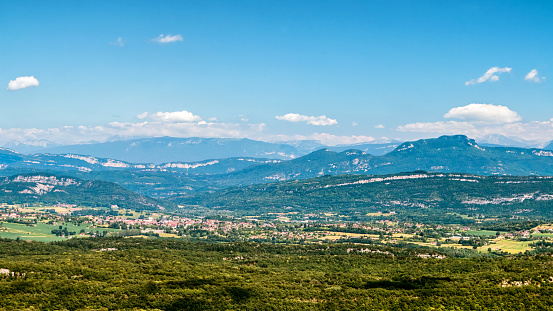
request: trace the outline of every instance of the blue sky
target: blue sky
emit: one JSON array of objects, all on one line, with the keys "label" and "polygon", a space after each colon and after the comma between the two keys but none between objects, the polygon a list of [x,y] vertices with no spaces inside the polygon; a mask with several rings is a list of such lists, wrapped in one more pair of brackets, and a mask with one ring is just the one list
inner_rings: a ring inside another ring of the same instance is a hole
[{"label": "blue sky", "polygon": [[543,142],[553,140],[553,91],[551,87],[553,44],[553,2],[543,1],[161,1],[23,1],[6,2],[0,10],[0,90],[0,144],[11,140],[68,143],[105,140],[111,137],[175,136],[244,137],[262,140],[318,139],[330,144],[435,137],[444,134],[466,134],[475,138],[496,134]]}]

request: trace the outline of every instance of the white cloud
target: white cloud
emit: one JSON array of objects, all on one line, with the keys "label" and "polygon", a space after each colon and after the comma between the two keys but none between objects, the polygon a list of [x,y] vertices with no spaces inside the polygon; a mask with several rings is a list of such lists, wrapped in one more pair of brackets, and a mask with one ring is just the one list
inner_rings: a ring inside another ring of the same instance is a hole
[{"label": "white cloud", "polygon": [[174,112],[158,112],[153,114],[146,112],[142,113],[137,116],[138,119],[149,119],[154,121],[163,122],[193,122],[202,121],[201,117],[195,115],[190,112],[186,111],[178,111]]},{"label": "white cloud", "polygon": [[308,124],[322,126],[335,125],[339,123],[334,119],[329,118],[325,116],[326,115],[316,117],[314,116],[307,116],[294,113],[290,113],[282,116],[276,116],[275,118],[279,120],[282,120],[292,122],[305,122]]},{"label": "white cloud", "polygon": [[459,122],[451,121],[445,122],[417,123],[407,124],[397,128],[398,131],[407,132],[430,133],[436,136],[447,134],[463,134],[476,139],[484,137],[491,134],[498,134],[510,137],[520,138],[525,140],[546,143],[550,142],[553,136],[553,119],[548,121],[534,121],[522,123],[522,122],[497,125],[489,124],[473,124],[466,122]]},{"label": "white cloud", "polygon": [[366,136],[343,136],[326,133],[315,133],[308,135],[273,135],[264,133],[265,124],[211,123],[201,121],[196,123],[139,122],[135,123],[123,122],[113,122],[106,125],[94,126],[68,126],[47,129],[25,128],[0,129],[0,145],[13,141],[30,143],[43,142],[51,142],[64,145],[71,144],[87,143],[92,141],[99,142],[109,141],[113,137],[120,139],[130,139],[142,137],[162,137],[166,136],[175,137],[247,138],[257,140],[268,141],[315,140],[327,145],[333,145],[367,143],[382,143],[391,142],[387,137],[377,138]]},{"label": "white cloud", "polygon": [[395,129],[400,132],[425,133],[437,136],[448,134],[463,134],[475,139],[484,138],[489,135],[496,134],[514,138],[543,143],[548,143],[553,138],[553,118],[547,121],[541,121],[519,122],[521,119],[517,113],[504,106],[497,105],[475,104],[471,104],[466,106],[451,109],[444,117],[448,118],[450,117],[466,120],[461,122],[457,121],[418,122],[402,125]]},{"label": "white cloud", "polygon": [[516,112],[511,110],[506,106],[489,104],[479,104],[474,103],[460,107],[453,108],[443,116],[447,118],[459,119],[474,122],[478,122],[499,124],[516,122],[521,120],[521,117]]},{"label": "white cloud", "polygon": [[86,143],[92,141],[103,142],[108,141],[112,137],[119,137],[122,139],[129,139],[141,137],[161,137],[165,136],[176,137],[210,137],[233,138],[242,138],[259,139],[263,137],[264,124],[248,124],[248,125],[229,123],[208,123],[204,121],[191,123],[143,122],[132,123],[128,122],[113,122],[106,125],[94,126],[67,126],[56,128],[41,129],[31,128],[22,128],[0,129],[0,145],[13,141],[23,142],[42,141],[54,142],[60,144],[73,144]]},{"label": "white cloud", "polygon": [[385,126],[381,124],[377,124],[379,125],[375,125],[374,128],[378,129],[382,129],[386,127]]},{"label": "white cloud", "polygon": [[241,121],[246,122],[250,121],[249,120],[249,119],[246,115],[240,114],[239,116]]},{"label": "white cloud", "polygon": [[352,122],[352,126],[355,127],[356,127],[360,124],[357,122]]},{"label": "white cloud", "polygon": [[33,76],[21,76],[23,77],[18,77],[14,80],[10,80],[8,84],[7,90],[16,90],[35,86],[39,86],[39,81]]},{"label": "white cloud", "polygon": [[465,82],[465,85],[469,85],[478,83],[482,83],[488,81],[497,81],[499,78],[499,76],[495,74],[498,73],[510,72],[512,68],[504,67],[505,68],[493,67],[486,71],[486,72],[483,76],[476,79],[473,79],[469,81]]},{"label": "white cloud", "polygon": [[170,43],[174,42],[183,41],[183,39],[181,35],[173,35],[175,36],[167,35],[165,36],[162,34],[155,38],[151,40],[160,43]]},{"label": "white cloud", "polygon": [[532,69],[525,77],[525,80],[535,82],[539,82],[546,79],[544,78],[546,77],[540,77],[538,76],[538,72],[536,69]]},{"label": "white cloud", "polygon": [[[25,128],[0,129],[0,145],[10,142],[52,142],[60,144],[71,144],[86,143],[92,141],[103,142],[108,141],[113,137],[128,139],[143,137],[161,137],[165,136],[178,137],[203,137],[244,138],[265,141],[316,140],[328,145],[333,145],[367,143],[378,143],[391,142],[387,137],[377,138],[369,136],[343,135],[337,135],[329,133],[315,133],[307,135],[281,135],[264,133],[266,124],[216,123],[203,121],[193,122],[168,122],[146,121],[144,122],[113,122],[105,125],[93,126],[67,126],[47,129]],[[396,130],[400,132],[413,133],[424,133],[433,137],[450,134],[463,134],[476,139],[492,134],[499,134],[509,137],[518,137],[523,139],[545,143],[550,141],[553,136],[553,119],[546,121],[535,121],[523,123],[496,124],[460,122],[456,121],[420,122],[399,126]]]}]

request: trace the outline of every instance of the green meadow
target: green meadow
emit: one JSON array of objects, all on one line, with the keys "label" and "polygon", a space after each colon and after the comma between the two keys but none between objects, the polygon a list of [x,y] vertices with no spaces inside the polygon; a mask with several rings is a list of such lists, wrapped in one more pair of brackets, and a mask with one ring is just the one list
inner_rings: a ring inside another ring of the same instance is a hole
[{"label": "green meadow", "polygon": [[0,227],[3,228],[0,232],[0,238],[4,238],[15,239],[19,238],[23,240],[29,240],[47,242],[66,240],[68,237],[59,237],[52,233],[52,230],[60,229],[58,227],[66,228],[70,232],[76,232],[76,234],[71,237],[79,237],[80,231],[84,229],[87,232],[94,232],[99,231],[100,233],[106,231],[110,232],[119,231],[119,229],[92,227],[87,224],[80,224],[76,225],[72,223],[64,223],[48,224],[43,222],[39,222],[34,225],[29,225],[14,223],[3,222]]}]

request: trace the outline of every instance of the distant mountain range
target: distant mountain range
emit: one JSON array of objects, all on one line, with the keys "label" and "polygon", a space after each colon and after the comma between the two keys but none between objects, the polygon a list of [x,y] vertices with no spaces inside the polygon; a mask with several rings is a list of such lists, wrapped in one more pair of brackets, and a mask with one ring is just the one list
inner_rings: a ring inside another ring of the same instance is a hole
[{"label": "distant mountain range", "polygon": [[[0,149],[0,175],[6,176],[23,173],[38,172],[60,173],[88,180],[102,180],[117,183],[133,191],[146,195],[161,198],[206,191],[211,192],[230,187],[318,177],[325,175],[356,174],[390,174],[420,170],[432,172],[468,173],[482,175],[553,175],[553,151],[510,147],[494,147],[482,146],[465,136],[457,135],[402,143],[391,152],[378,156],[360,150],[352,149],[337,152],[326,148],[290,160],[244,157],[237,157],[205,160],[193,162],[135,163],[113,159],[73,154],[43,154],[25,155],[6,149]],[[387,144],[377,148],[390,148]]]},{"label": "distant mountain range", "polygon": [[[252,213],[266,212],[335,210],[356,217],[361,213],[383,210],[408,211],[410,215],[426,216],[448,209],[454,213],[484,213],[509,215],[515,207],[522,214],[536,217],[550,213],[547,208],[553,195],[553,151],[533,148],[502,147],[484,146],[465,136],[457,135],[401,143],[391,151],[378,155],[369,154],[368,149],[389,150],[394,144],[357,145],[358,149],[325,148],[287,160],[270,158],[234,157],[196,161],[176,161],[160,163],[137,163],[116,159],[77,154],[48,154],[42,153],[27,155],[0,147],[0,177],[0,198],[0,202],[50,204],[61,203],[105,207],[113,205],[138,209],[176,208],[176,203]],[[126,155],[148,148],[165,151],[177,146],[177,150],[195,150],[207,156],[210,147],[218,154],[230,146],[229,152],[255,153],[275,155],[272,151],[278,150],[291,157],[294,146],[259,145],[258,142],[245,140],[186,140],[166,138],[132,144],[118,142],[114,152],[123,152],[121,148],[132,145]],[[254,147],[240,150],[243,143]],[[303,143],[303,148],[316,145]],[[452,216],[445,212],[440,217]],[[452,221],[460,221],[456,215]]]},{"label": "distant mountain range", "polygon": [[150,163],[134,163],[106,158],[99,158],[91,156],[74,154],[39,154],[25,155],[6,149],[0,149],[0,170],[11,172],[20,170],[25,171],[74,171],[87,172],[131,170],[156,171],[170,172],[188,174],[222,174],[237,171],[253,165],[269,163],[277,163],[283,161],[275,159],[253,158],[245,157],[208,160],[193,162],[175,162],[163,163],[158,165]]},{"label": "distant mountain range", "polygon": [[503,147],[508,147],[531,148],[540,148],[544,147],[544,144],[536,141],[531,141],[518,138],[514,137],[507,137],[503,135],[497,134],[489,134],[477,140],[478,144],[482,146]]},{"label": "distant mountain range", "polygon": [[[326,148],[296,159],[274,163],[252,166],[225,176],[225,183],[239,186],[276,181],[311,178],[326,175],[353,174],[389,174],[421,170],[432,172],[448,172],[467,173],[483,175],[553,175],[553,152],[539,149],[529,149],[509,147],[481,147],[473,140],[461,135],[455,136],[444,136],[434,139],[425,139],[401,144],[393,151],[381,156],[374,156],[358,150],[348,150],[337,153]],[[219,175],[211,178],[221,178]]]},{"label": "distant mountain range", "polygon": [[[210,159],[218,159],[238,157],[263,158],[286,160],[297,158],[317,150],[324,149],[339,152],[351,149],[360,150],[371,155],[380,156],[392,151],[402,142],[398,141],[378,140],[371,143],[351,144],[328,146],[314,140],[307,140],[272,142],[265,142],[246,139],[218,138],[200,138],[196,137],[188,138],[159,137],[155,138],[142,138],[127,140],[116,138],[108,142],[90,142],[85,144],[71,145],[61,145],[46,141],[32,141],[24,142],[12,141],[5,144],[4,148],[25,154],[41,153],[60,154],[75,154],[114,159],[131,163],[149,163],[158,164],[170,162],[195,162]],[[547,144],[496,134],[490,134],[476,140],[480,146],[491,147],[541,148],[549,150],[553,149],[553,145],[545,146]]]},{"label": "distant mountain range", "polygon": [[99,143],[77,145],[59,146],[40,150],[41,153],[60,154],[75,154],[88,155],[101,158],[108,158],[135,163],[150,163],[159,164],[169,162],[188,162],[235,157],[248,157],[282,159],[292,159],[304,154],[291,145],[270,143],[245,139],[211,138],[182,138],[162,137],[160,138],[148,138]]},{"label": "distant mountain range", "polygon": [[65,154],[73,154],[86,155],[101,158],[108,158],[131,163],[149,163],[158,164],[170,162],[189,162],[202,161],[208,159],[218,159],[238,157],[261,158],[287,160],[296,158],[322,148],[328,148],[335,151],[342,151],[347,149],[356,148],[375,155],[381,155],[392,151],[399,143],[365,144],[329,147],[315,141],[297,141],[274,143],[257,141],[248,139],[211,138],[183,138],[161,137],[159,138],[147,138],[128,140],[120,140],[111,142],[58,146],[45,143],[29,145],[13,142],[9,143],[4,147],[26,154],[34,153]]}]

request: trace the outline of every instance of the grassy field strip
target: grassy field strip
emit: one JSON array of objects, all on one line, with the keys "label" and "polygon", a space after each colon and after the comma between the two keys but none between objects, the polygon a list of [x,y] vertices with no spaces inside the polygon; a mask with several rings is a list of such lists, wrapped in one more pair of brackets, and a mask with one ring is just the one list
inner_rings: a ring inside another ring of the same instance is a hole
[{"label": "grassy field strip", "polygon": [[534,233],[536,234],[532,234],[532,236],[537,237],[544,237],[553,238],[553,233]]},{"label": "grassy field strip", "polygon": [[479,250],[483,251],[487,251],[488,248],[491,248],[493,251],[498,250],[504,251],[510,253],[516,253],[523,252],[533,249],[529,245],[533,241],[518,241],[502,239],[496,239],[492,241],[495,243],[479,248]]},{"label": "grassy field strip", "polygon": [[[465,233],[463,234],[478,236],[496,236],[497,231],[485,230],[468,230],[463,232]],[[507,232],[500,232],[501,234],[505,234]]]},{"label": "grassy field strip", "polygon": [[[472,246],[468,246],[459,244],[442,244],[441,247],[445,247],[457,249],[465,248],[466,249],[472,249]],[[409,241],[407,242],[410,243],[422,246],[437,248],[437,245],[433,243],[429,242]]]},{"label": "grassy field strip", "polygon": [[376,212],[374,213],[367,213],[366,216],[372,216],[389,217],[397,214],[395,213],[380,213]]},{"label": "grassy field strip", "polygon": [[412,238],[414,235],[413,234],[399,233],[395,233],[391,236],[394,238]]},{"label": "grassy field strip", "polygon": [[3,223],[2,226],[8,230],[6,231],[0,231],[0,238],[9,238],[14,239],[18,237],[25,240],[33,240],[46,242],[63,240],[67,238],[58,237],[51,233],[52,230],[59,229],[60,225],[63,228],[67,227],[68,231],[77,233],[74,237],[79,237],[80,231],[84,229],[86,232],[97,231],[101,232],[105,231],[112,232],[120,231],[120,229],[106,228],[96,227],[92,228],[84,224],[78,225],[74,225],[73,223],[69,223],[52,225],[40,222],[34,226],[30,226],[22,224],[12,223]]},{"label": "grassy field strip", "polygon": [[352,238],[350,237],[356,238],[360,238],[365,237],[370,238],[374,238],[378,239],[379,237],[378,235],[370,234],[359,234],[355,233],[337,232],[332,232],[326,231],[320,233],[328,233],[331,234],[320,238],[326,240],[333,240],[340,239],[345,237]]},{"label": "grassy field strip", "polygon": [[168,238],[181,238],[178,235],[170,233],[159,233],[160,238],[161,237]]}]

